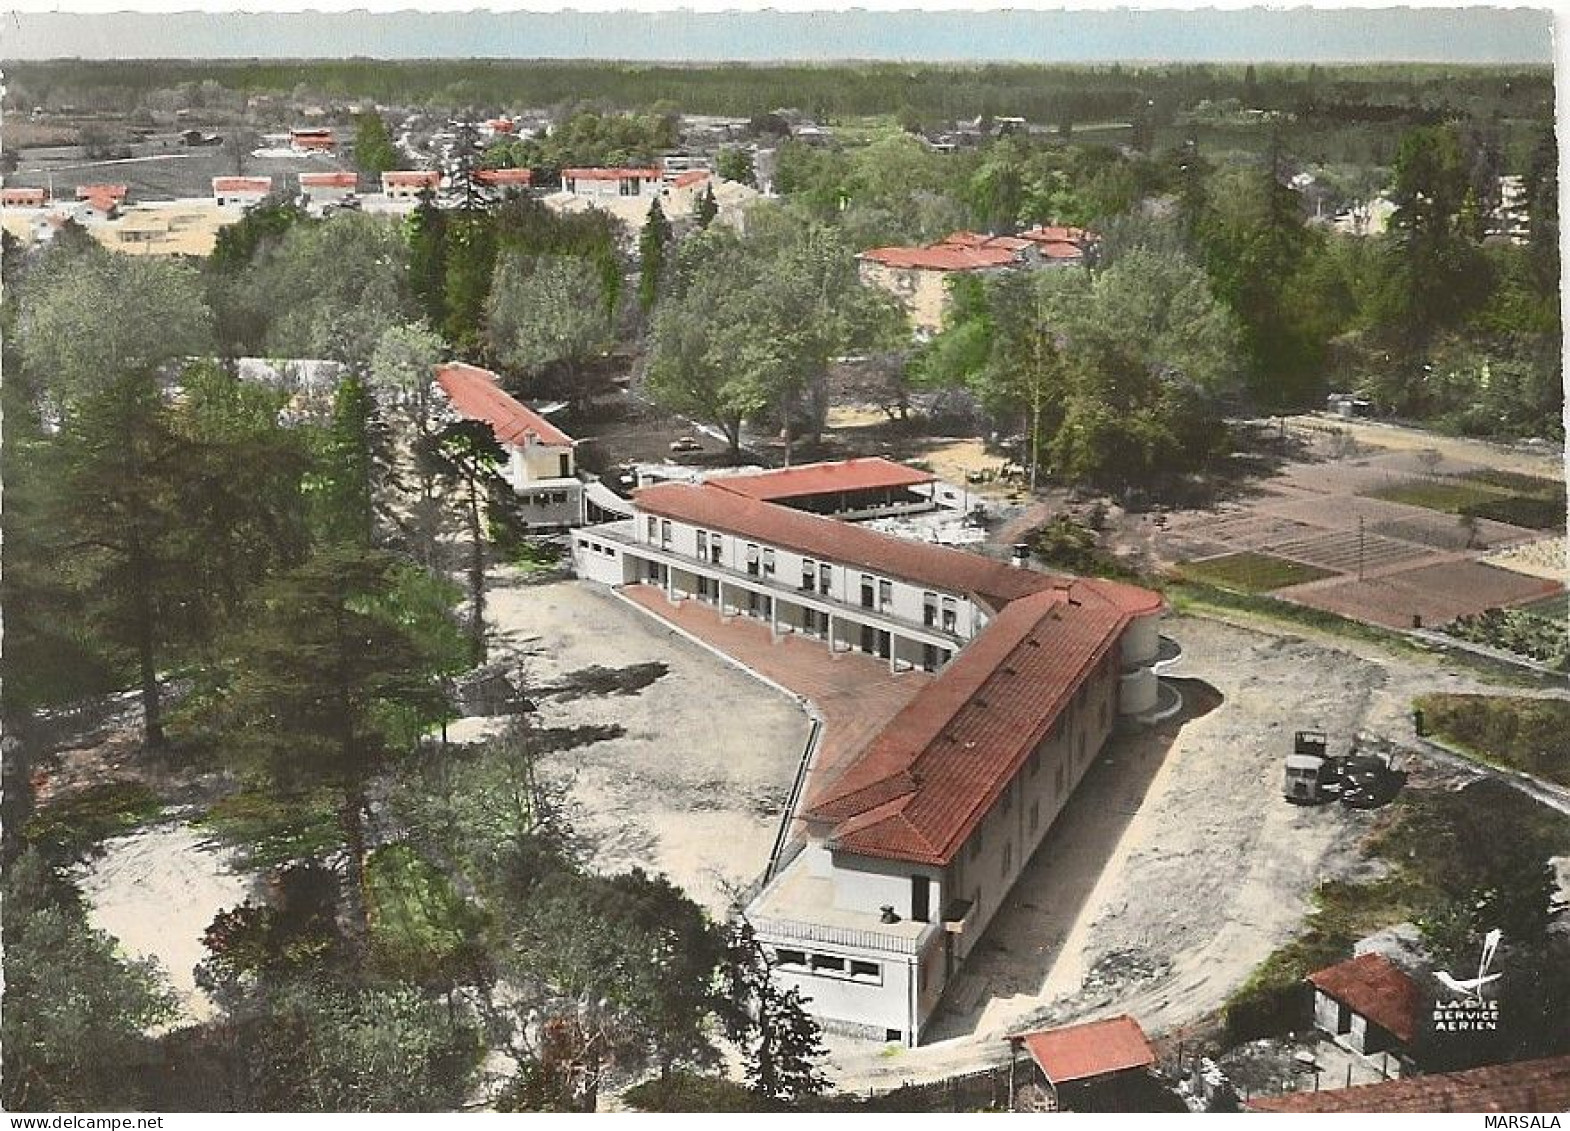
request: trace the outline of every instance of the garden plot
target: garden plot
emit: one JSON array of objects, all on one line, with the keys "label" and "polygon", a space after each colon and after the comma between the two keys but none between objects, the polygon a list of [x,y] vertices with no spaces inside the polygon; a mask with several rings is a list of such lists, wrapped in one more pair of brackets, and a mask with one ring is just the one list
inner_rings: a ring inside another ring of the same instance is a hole
[{"label": "garden plot", "polygon": [[1359,580],[1348,578],[1336,583],[1317,582],[1278,591],[1278,596],[1349,618],[1396,628],[1436,626],[1466,615],[1548,596],[1559,588],[1558,583],[1503,570],[1469,559],[1453,559]]}]

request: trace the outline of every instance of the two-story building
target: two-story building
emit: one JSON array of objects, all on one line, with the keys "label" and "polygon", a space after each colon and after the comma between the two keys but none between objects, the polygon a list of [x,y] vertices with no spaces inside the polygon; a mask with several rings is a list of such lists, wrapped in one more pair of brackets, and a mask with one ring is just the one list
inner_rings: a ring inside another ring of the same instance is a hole
[{"label": "two-story building", "polygon": [[971,247],[939,244],[928,247],[887,247],[870,249],[858,255],[858,277],[863,284],[880,288],[897,298],[908,312],[913,327],[919,334],[930,335],[941,331],[949,302],[948,281],[959,274],[985,275],[1013,269],[1021,265],[1019,252],[1006,247]]},{"label": "two-story building", "polygon": [[604,197],[636,197],[653,198],[658,196],[663,186],[664,174],[662,169],[651,167],[634,168],[564,168],[561,172],[562,190],[572,195],[589,198]]},{"label": "two-story building", "polygon": [[272,178],[268,176],[218,176],[211,179],[214,202],[220,206],[250,207],[264,200],[272,192]]},{"label": "two-story building", "polygon": [[390,199],[416,199],[426,192],[436,192],[440,186],[441,174],[436,170],[392,170],[381,173],[382,194]]},{"label": "two-story building", "polygon": [[577,530],[573,550],[579,576],[609,584],[658,586],[672,602],[703,601],[724,615],[757,618],[776,633],[819,640],[829,655],[855,650],[885,659],[893,671],[934,671],[935,677],[832,781],[813,783],[800,813],[784,814],[805,828],[746,911],[781,980],[799,987],[810,1011],[834,1028],[914,1045],[943,993],[1118,721],[1137,719],[1156,709],[1161,597],[1154,592],[1104,580],[1057,577],[947,547],[909,541],[761,498],[739,479],[653,485],[634,494],[632,519]]},{"label": "two-story building", "polygon": [[334,171],[330,172],[301,172],[298,177],[301,193],[308,197],[311,204],[316,205],[340,202],[356,193],[358,186],[358,175],[351,171]]},{"label": "two-story building", "polygon": [[436,381],[454,410],[462,418],[487,423],[508,458],[503,475],[519,498],[525,519],[533,529],[559,530],[583,523],[583,483],[577,478],[573,438],[501,389],[494,373],[475,366],[454,362],[437,368]]}]

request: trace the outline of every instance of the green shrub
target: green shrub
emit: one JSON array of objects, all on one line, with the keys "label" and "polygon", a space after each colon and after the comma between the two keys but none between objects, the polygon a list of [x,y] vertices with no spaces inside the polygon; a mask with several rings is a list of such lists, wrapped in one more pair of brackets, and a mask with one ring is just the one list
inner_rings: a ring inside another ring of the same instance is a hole
[{"label": "green shrub", "polygon": [[1414,705],[1423,711],[1429,731],[1488,760],[1526,771],[1570,787],[1570,702],[1552,699],[1449,694],[1437,694],[1420,697]]},{"label": "green shrub", "polygon": [[1487,519],[1526,528],[1544,530],[1564,530],[1566,517],[1564,497],[1553,498],[1530,495],[1510,495],[1491,499],[1484,499],[1465,504],[1460,509],[1461,514]]},{"label": "green shrub", "polygon": [[335,798],[331,790],[320,789],[298,794],[276,794],[270,791],[246,789],[231,794],[214,803],[197,822],[237,849],[244,868],[262,869],[321,856],[342,843],[342,833],[338,823]]},{"label": "green shrub", "polygon": [[79,856],[90,851],[103,840],[130,831],[158,814],[163,805],[155,792],[140,782],[116,781],[100,784],[59,798],[38,809],[28,820],[23,832],[24,839],[52,856]]},{"label": "green shrub", "polygon": [[668,1077],[651,1079],[626,1091],[621,1098],[631,1107],[641,1112],[751,1112],[768,1110],[768,1105],[744,1086],[725,1078],[675,1070]]},{"label": "green shrub", "polygon": [[1562,619],[1555,619],[1522,609],[1490,609],[1478,614],[1459,618],[1445,627],[1444,632],[1459,639],[1509,652],[1541,663],[1557,671],[1570,671],[1570,636]]}]

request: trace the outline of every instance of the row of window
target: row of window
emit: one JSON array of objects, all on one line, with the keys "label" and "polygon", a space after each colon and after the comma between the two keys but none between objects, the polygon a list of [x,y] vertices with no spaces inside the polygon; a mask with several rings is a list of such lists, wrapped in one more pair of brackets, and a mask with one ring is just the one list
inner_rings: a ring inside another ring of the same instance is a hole
[{"label": "row of window", "polygon": [[593,542],[583,538],[577,538],[577,545],[580,549],[592,552],[600,553],[606,556],[614,556],[615,552],[611,546],[602,544],[597,542]]},{"label": "row of window", "polygon": [[805,973],[818,976],[838,978],[873,984],[882,984],[882,967],[879,963],[787,948],[775,948],[775,961],[779,969],[794,973]]},{"label": "row of window", "polygon": [[532,493],[522,496],[523,504],[541,507],[563,505],[567,503],[569,499],[568,493],[564,491],[549,491]]}]

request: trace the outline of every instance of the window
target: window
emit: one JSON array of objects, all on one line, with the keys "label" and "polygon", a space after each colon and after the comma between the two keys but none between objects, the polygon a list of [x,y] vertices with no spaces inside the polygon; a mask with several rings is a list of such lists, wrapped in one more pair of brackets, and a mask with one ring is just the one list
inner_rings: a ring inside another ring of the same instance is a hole
[{"label": "window", "polygon": [[1040,804],[1038,800],[1031,804],[1029,819],[1029,828],[1032,834],[1037,830],[1039,824],[1040,810]]},{"label": "window", "polygon": [[923,596],[923,622],[926,627],[934,627],[938,622],[938,599],[936,593],[926,592]]},{"label": "window", "polygon": [[927,643],[923,645],[923,667],[926,672],[936,672],[940,666],[940,650],[934,645]]},{"label": "window", "polygon": [[819,568],[819,591],[826,596],[829,595],[831,587],[832,567],[828,564],[824,563],[820,563]]},{"label": "window", "polygon": [[854,979],[870,981],[881,983],[881,964],[853,959],[850,963],[850,976]]},{"label": "window", "polygon": [[802,565],[801,591],[811,592],[815,590],[816,565],[811,559],[804,559]]},{"label": "window", "polygon": [[888,611],[893,604],[892,585],[891,581],[881,580],[878,583],[878,598],[880,611]]},{"label": "window", "polygon": [[862,607],[869,608],[874,607],[874,579],[869,575],[862,574],[860,584],[860,602]]},{"label": "window", "polygon": [[575,541],[577,541],[577,546],[581,549],[587,549],[589,545],[588,540],[580,538]]},{"label": "window", "polygon": [[957,606],[954,598],[944,597],[942,601],[942,629],[946,632],[953,633],[957,631]]},{"label": "window", "polygon": [[929,877],[914,874],[911,878],[912,899],[911,904],[911,920],[918,922],[928,922],[930,918],[930,881]]},{"label": "window", "polygon": [[711,532],[709,536],[710,548],[710,561],[715,565],[721,564],[722,558],[722,537],[719,533]]},{"label": "window", "polygon": [[775,951],[776,962],[782,966],[798,966],[803,967],[807,966],[807,954],[801,950],[786,949],[780,948]]},{"label": "window", "polygon": [[1012,842],[1006,842],[1002,860],[1002,877],[1006,879],[1010,873],[1012,868]]},{"label": "window", "polygon": [[654,516],[647,517],[647,540],[651,542],[655,541],[657,534],[657,520]]},{"label": "window", "polygon": [[707,557],[708,553],[708,536],[706,532],[701,530],[696,533],[697,547],[697,553],[699,557]]},{"label": "window", "polygon": [[844,972],[846,965],[845,959],[837,956],[813,954],[810,961],[811,969],[816,972],[821,971]]},{"label": "window", "polygon": [[762,551],[763,571],[764,575],[770,577],[774,576],[776,567],[775,556],[775,551],[771,548],[766,548]]},{"label": "window", "polygon": [[667,547],[671,544],[672,534],[671,522],[668,520],[661,520],[660,536],[662,546]]}]

